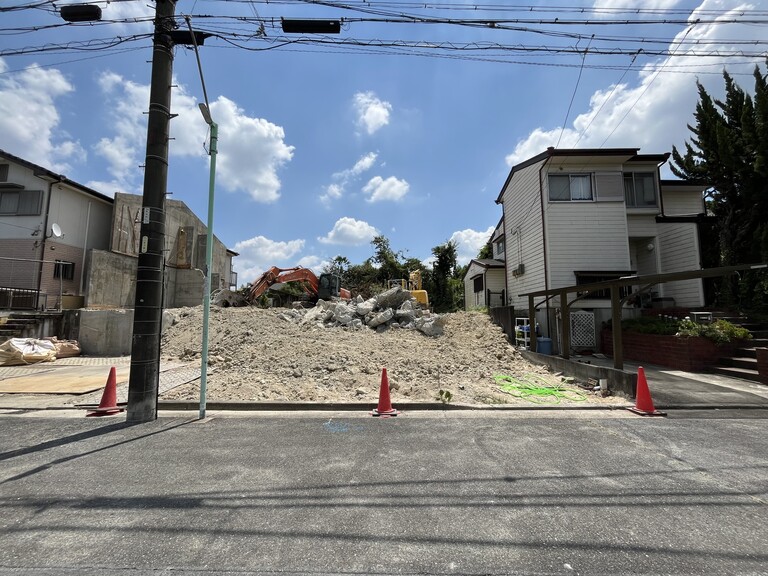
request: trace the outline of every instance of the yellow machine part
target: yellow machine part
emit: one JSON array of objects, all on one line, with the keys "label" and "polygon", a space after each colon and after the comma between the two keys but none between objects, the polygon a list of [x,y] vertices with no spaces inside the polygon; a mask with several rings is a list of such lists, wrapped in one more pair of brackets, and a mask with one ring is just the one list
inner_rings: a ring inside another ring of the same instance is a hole
[{"label": "yellow machine part", "polygon": [[428,309],[429,307],[428,295],[426,290],[410,290],[411,293],[417,301],[421,304],[423,308]]}]

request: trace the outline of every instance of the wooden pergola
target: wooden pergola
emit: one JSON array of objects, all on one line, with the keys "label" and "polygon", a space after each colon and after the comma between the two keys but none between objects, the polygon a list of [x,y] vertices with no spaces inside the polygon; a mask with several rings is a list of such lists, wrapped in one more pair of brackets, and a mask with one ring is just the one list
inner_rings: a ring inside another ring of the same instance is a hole
[{"label": "wooden pergola", "polygon": [[[570,356],[570,308],[573,303],[584,297],[590,292],[608,290],[610,291],[614,359],[614,369],[623,370],[623,350],[621,330],[615,328],[621,326],[623,301],[620,294],[620,288],[631,286],[641,286],[640,293],[655,285],[675,281],[713,277],[725,276],[742,271],[768,268],[768,263],[730,266],[661,274],[622,277],[618,279],[531,292],[518,295],[528,297],[529,325],[535,326],[535,309],[554,297],[559,296],[561,309],[562,325],[561,357],[567,360]],[[537,352],[537,339],[532,333],[531,350]],[[577,297],[568,302],[568,294],[580,293]],[[538,305],[533,305],[536,297],[545,297]]]}]

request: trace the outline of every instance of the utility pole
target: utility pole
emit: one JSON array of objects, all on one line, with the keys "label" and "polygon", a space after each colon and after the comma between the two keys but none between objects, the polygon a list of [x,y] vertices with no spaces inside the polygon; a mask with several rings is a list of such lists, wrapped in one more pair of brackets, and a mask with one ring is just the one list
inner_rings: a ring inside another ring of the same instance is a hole
[{"label": "utility pole", "polygon": [[174,43],[172,37],[176,0],[156,0],[156,7],[146,153],[135,301],[127,413],[127,421],[136,423],[154,421],[157,417],[157,405],[159,389],[160,340],[163,310],[165,227],[165,198],[167,190],[168,159],[173,53]]}]

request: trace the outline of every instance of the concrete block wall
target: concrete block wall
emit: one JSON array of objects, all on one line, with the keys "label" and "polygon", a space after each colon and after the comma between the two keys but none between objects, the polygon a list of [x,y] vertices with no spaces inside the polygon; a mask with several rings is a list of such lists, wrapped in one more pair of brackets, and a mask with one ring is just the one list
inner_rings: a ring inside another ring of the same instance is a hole
[{"label": "concrete block wall", "polygon": [[[126,356],[131,354],[134,313],[133,309],[105,310],[93,310],[83,309],[68,313],[72,316],[70,323],[71,328],[66,338],[77,340],[80,345],[83,355],[107,357],[112,356]],[[165,330],[173,321],[173,313],[164,310],[161,331]]]},{"label": "concrete block wall", "polygon": [[757,366],[759,377],[762,384],[768,385],[768,348],[760,347],[756,348]]},{"label": "concrete block wall", "polygon": [[135,303],[135,295],[136,273],[138,258],[130,256],[101,250],[92,250],[91,255],[90,274],[86,292],[85,307],[118,308],[133,307]]}]

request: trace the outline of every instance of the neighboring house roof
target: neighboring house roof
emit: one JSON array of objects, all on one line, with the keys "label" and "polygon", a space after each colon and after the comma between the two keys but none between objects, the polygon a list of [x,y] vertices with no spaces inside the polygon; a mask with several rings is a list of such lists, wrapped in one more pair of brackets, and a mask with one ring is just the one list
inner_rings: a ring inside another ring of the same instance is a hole
[{"label": "neighboring house roof", "polygon": [[471,268],[473,263],[487,270],[490,269],[495,269],[504,268],[505,262],[501,260],[493,259],[472,259],[469,264],[464,278],[466,279],[468,277],[470,268]]},{"label": "neighboring house roof", "polygon": [[234,256],[239,256],[240,254],[228,248],[226,250],[227,255],[228,254]]},{"label": "neighboring house roof", "polygon": [[503,215],[502,215],[491,237],[490,242],[493,243],[497,242],[501,238],[505,237],[504,229],[503,225],[504,219]]},{"label": "neighboring house roof", "polygon": [[484,268],[503,268],[505,264],[504,261],[496,259],[472,259],[469,264],[474,263]]},{"label": "neighboring house roof", "polygon": [[660,179],[660,186],[665,189],[673,189],[678,188],[695,189],[697,188],[703,191],[710,187],[709,185],[702,181],[673,179]]},{"label": "neighboring house roof", "polygon": [[9,153],[0,148],[0,156],[33,170],[35,175],[49,178],[61,182],[78,189],[90,195],[94,196],[110,203],[114,203],[114,199],[95,190],[69,179],[63,175],[59,174]]},{"label": "neighboring house roof", "polygon": [[550,146],[547,150],[527,160],[512,167],[508,176],[504,183],[496,200],[497,204],[501,203],[503,194],[510,182],[514,174],[518,171],[552,157],[595,157],[599,158],[610,157],[625,157],[625,162],[666,162],[670,155],[669,153],[659,154],[652,154],[642,155],[638,154],[639,148],[579,149],[557,149]]}]

